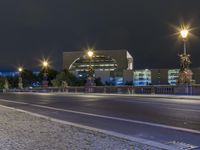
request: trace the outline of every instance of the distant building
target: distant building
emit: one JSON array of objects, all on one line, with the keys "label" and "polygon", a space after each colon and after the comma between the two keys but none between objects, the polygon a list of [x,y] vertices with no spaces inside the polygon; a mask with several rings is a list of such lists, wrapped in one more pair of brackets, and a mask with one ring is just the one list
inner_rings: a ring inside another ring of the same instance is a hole
[{"label": "distant building", "polygon": [[[95,70],[95,78],[101,78],[101,80],[104,84],[123,85],[134,84],[135,86],[156,85],[176,85],[177,80],[179,72],[179,69],[149,69],[133,70],[134,67],[133,58],[127,50],[95,50],[95,55],[93,59],[91,64]],[[73,52],[63,52],[63,67],[68,69],[78,77],[86,77],[88,69],[89,64],[89,60],[84,51],[77,51]],[[200,84],[200,68],[194,68],[190,70],[192,70],[193,74],[193,78],[196,84]]]},{"label": "distant building", "polygon": [[14,71],[0,71],[0,76],[3,77],[13,77],[18,76],[18,72]]},{"label": "distant building", "polygon": [[[15,71],[6,71],[2,70],[1,72],[0,70],[0,77],[15,77],[19,75],[19,72]],[[38,75],[39,73],[39,71],[33,71],[33,74]]]},{"label": "distant building", "polygon": [[148,69],[145,69],[143,70],[135,70],[134,73],[134,85],[138,86],[142,86],[149,85],[152,83],[151,76],[152,78],[151,73],[152,72]]},{"label": "distant building", "polygon": [[[102,82],[105,84],[106,83],[110,83],[119,85],[128,83],[133,82],[133,66],[134,68],[133,58],[127,50],[95,50],[94,52],[95,54],[91,62],[91,66],[94,68],[95,72],[95,78],[100,77]],[[87,76],[88,69],[90,61],[86,54],[86,52],[82,51],[75,51],[73,52],[64,52],[63,55],[63,67],[69,69],[69,71],[76,75],[78,77],[83,77]]]},{"label": "distant building", "polygon": [[168,84],[172,85],[176,85],[178,77],[179,71],[179,69],[172,69],[168,70]]},{"label": "distant building", "polygon": [[151,71],[151,77],[152,83],[151,81],[152,85],[167,85],[168,83],[168,69],[150,69]]},{"label": "distant building", "polygon": [[[145,85],[150,85],[148,84],[157,85],[176,85],[179,73],[179,69],[147,69],[143,70],[135,70],[134,73],[134,85],[138,86]],[[193,78],[196,84],[200,84],[200,68],[194,68],[192,69],[191,69],[193,73]]]},{"label": "distant building", "polygon": [[193,80],[194,80],[196,84],[200,84],[200,68],[195,68],[191,69],[193,73]]},{"label": "distant building", "polygon": [[176,85],[176,81],[178,76],[179,70],[180,69],[146,69],[144,70],[135,70],[134,73],[134,85],[139,86],[153,85]]}]

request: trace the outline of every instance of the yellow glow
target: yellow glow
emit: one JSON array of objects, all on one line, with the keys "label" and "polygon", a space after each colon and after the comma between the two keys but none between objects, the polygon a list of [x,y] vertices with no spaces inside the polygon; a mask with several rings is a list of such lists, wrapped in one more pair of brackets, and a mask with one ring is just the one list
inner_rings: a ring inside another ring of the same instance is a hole
[{"label": "yellow glow", "polygon": [[42,59],[38,60],[39,62],[39,66],[44,69],[45,68],[51,68],[51,63],[52,63],[49,58],[45,58],[43,57]]},{"label": "yellow glow", "polygon": [[43,67],[48,67],[48,62],[47,61],[43,61]]},{"label": "yellow glow", "polygon": [[184,29],[180,31],[180,33],[182,37],[183,38],[185,38],[183,39],[187,38],[189,31],[186,29]]},{"label": "yellow glow", "polygon": [[89,50],[87,53],[90,58],[93,57],[94,53],[92,50]]},{"label": "yellow glow", "polygon": [[20,66],[18,69],[19,72],[22,72],[23,70],[22,66],[21,68]]}]

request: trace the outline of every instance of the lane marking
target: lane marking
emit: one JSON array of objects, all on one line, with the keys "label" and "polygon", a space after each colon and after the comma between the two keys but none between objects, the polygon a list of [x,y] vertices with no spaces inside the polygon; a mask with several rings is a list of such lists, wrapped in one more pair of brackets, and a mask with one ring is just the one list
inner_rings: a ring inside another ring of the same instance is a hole
[{"label": "lane marking", "polygon": [[88,130],[101,133],[112,136],[128,140],[142,144],[144,144],[150,146],[155,147],[166,150],[178,150],[178,149],[172,146],[163,144],[161,143],[149,140],[136,137],[125,135],[127,134],[124,134],[112,131],[101,129],[84,125],[83,125],[76,123],[71,122],[58,119],[53,118],[48,116],[43,115],[31,112],[20,109],[7,106],[1,105],[0,103],[0,107],[6,108],[9,109],[16,111],[22,112],[30,115],[33,116],[45,119],[51,121],[67,125],[72,126],[79,128],[87,129]]},{"label": "lane marking", "polygon": [[136,120],[127,119],[116,117],[107,116],[103,115],[89,113],[78,111],[70,110],[58,108],[46,106],[34,104],[21,102],[17,102],[9,100],[1,99],[0,100],[1,101],[12,103],[27,105],[36,107],[41,108],[49,109],[52,110],[65,112],[77,114],[84,115],[88,116],[97,117],[101,118],[114,120],[127,122],[132,123],[146,125],[150,126],[163,128],[175,130],[180,131],[187,132],[191,133],[200,134],[200,131],[198,130],[184,128],[180,127],[176,127],[168,125],[161,124],[148,122],[144,121],[140,121]]}]

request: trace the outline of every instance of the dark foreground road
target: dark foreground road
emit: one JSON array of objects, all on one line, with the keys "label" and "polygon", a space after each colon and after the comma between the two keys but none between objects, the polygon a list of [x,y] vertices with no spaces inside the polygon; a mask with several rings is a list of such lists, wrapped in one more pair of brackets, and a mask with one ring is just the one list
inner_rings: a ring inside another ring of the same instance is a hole
[{"label": "dark foreground road", "polygon": [[[126,96],[108,95],[100,95],[78,94],[74,95],[60,94],[40,94],[18,93],[8,94],[0,94],[0,104],[11,107],[17,108],[36,113],[67,121],[101,129],[112,131],[132,136],[155,141],[166,144],[171,143],[179,145],[181,147],[194,146],[200,147],[200,100],[182,99],[151,98],[143,97]],[[184,145],[189,144],[191,145]]]}]

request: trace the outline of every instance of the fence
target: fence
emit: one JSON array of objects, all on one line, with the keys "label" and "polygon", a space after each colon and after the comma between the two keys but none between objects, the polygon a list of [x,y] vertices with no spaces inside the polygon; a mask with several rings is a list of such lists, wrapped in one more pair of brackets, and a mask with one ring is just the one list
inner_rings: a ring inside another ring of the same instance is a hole
[{"label": "fence", "polygon": [[194,95],[200,95],[200,85],[191,85],[175,86],[165,85],[163,86],[90,86],[72,87],[68,87],[64,88],[56,87],[43,88],[25,89],[21,90],[17,89],[8,90],[8,92],[21,92],[19,91],[28,92],[57,92],[76,93],[104,93],[123,94],[171,94],[171,95],[175,94]]}]

